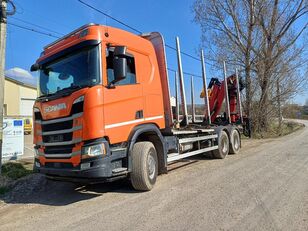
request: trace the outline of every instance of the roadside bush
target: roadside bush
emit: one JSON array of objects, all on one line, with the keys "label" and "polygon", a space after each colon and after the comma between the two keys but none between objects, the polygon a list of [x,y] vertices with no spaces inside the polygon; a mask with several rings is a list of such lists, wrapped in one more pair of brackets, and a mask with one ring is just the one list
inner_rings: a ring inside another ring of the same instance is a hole
[{"label": "roadside bush", "polygon": [[8,162],[2,166],[2,175],[12,179],[15,180],[22,177],[27,175],[33,172],[31,171],[33,170],[26,169],[24,165],[20,163],[10,162]]},{"label": "roadside bush", "polygon": [[14,180],[16,180],[20,178],[28,175],[32,173],[32,171],[30,168],[26,168],[27,165],[25,164],[14,162],[9,162],[4,164],[3,163],[1,170],[2,170],[2,174],[0,177],[0,195],[3,194],[4,194],[9,191],[10,187],[10,186]]}]

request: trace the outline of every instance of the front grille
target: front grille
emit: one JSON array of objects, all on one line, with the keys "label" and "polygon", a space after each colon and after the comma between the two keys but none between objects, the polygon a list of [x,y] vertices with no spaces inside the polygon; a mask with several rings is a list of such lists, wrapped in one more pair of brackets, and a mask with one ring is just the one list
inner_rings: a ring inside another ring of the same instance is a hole
[{"label": "front grille", "polygon": [[[67,117],[63,117],[50,120],[43,120],[40,112],[36,112],[35,117],[36,121],[41,124],[42,136],[42,142],[37,145],[45,146],[43,155],[44,154],[46,158],[51,159],[67,159],[71,158],[71,154],[73,153],[73,149],[75,146],[74,142],[76,143],[81,141],[77,141],[82,137],[77,138],[73,141],[73,131],[82,129],[82,123],[74,127],[74,118],[78,118],[78,117],[82,116],[83,110],[83,102],[79,102],[74,104],[73,104],[70,115]],[[77,154],[74,152],[75,156]]]},{"label": "front grille", "polygon": [[45,147],[45,154],[67,154],[72,153],[72,148],[73,150],[74,145],[60,145],[62,146],[57,146]]},{"label": "front grille", "polygon": [[42,131],[45,132],[56,131],[60,130],[71,129],[73,126],[73,120],[68,120],[70,121],[65,121],[56,123],[48,124],[42,124]]},{"label": "front grille", "polygon": [[42,138],[44,143],[52,143],[59,142],[70,141],[72,140],[73,132],[69,132],[69,133],[58,134],[54,135],[43,135]]}]

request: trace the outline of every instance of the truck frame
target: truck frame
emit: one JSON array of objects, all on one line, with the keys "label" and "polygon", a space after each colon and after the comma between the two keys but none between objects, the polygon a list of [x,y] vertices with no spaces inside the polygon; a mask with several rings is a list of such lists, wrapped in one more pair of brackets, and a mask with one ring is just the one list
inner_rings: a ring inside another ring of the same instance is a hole
[{"label": "truck frame", "polygon": [[[50,179],[89,183],[115,180],[128,177],[136,190],[145,191],[151,190],[154,186],[158,175],[168,172],[167,164],[195,155],[212,152],[213,157],[223,159],[228,155],[238,153],[241,146],[241,133],[249,129],[247,119],[243,117],[240,100],[240,81],[236,70],[234,75],[227,77],[225,63],[224,67],[224,80],[212,79],[207,87],[204,56],[202,50],[200,55],[204,92],[200,95],[204,98],[205,110],[202,120],[197,121],[194,106],[194,87],[192,79],[192,114],[188,115],[179,38],[176,38],[178,68],[176,76],[176,86],[180,83],[180,91],[176,88],[177,93],[175,110],[172,110],[164,40],[161,34],[157,32],[137,35],[115,28],[94,24],[89,24],[79,28],[66,36],[45,47],[39,59],[31,66],[31,71],[40,71],[39,84],[39,95],[33,107],[35,161],[34,170],[44,174]],[[222,116],[218,116],[224,100],[227,112]]]}]

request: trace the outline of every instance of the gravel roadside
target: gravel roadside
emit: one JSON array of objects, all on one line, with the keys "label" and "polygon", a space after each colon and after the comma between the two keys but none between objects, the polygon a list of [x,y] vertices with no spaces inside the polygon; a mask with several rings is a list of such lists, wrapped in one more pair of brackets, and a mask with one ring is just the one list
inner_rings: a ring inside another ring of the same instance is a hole
[{"label": "gravel roadside", "polygon": [[308,121],[303,121],[305,128],[287,136],[275,139],[243,141],[243,147],[239,155],[230,155],[224,160],[213,160],[199,156],[189,160],[192,162],[159,177],[157,184],[151,192],[141,193],[135,192],[126,181],[79,187],[71,183],[53,182],[48,181],[40,175],[34,175],[32,184],[36,186],[27,188],[29,180],[21,181],[18,189],[5,198],[0,206],[0,230],[83,230],[87,229],[96,230],[239,230],[308,230]]}]

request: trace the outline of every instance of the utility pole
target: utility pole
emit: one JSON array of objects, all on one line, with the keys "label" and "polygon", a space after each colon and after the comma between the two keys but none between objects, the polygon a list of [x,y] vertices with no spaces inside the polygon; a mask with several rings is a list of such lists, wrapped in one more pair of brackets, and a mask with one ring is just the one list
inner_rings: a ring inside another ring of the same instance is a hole
[{"label": "utility pole", "polygon": [[[2,155],[3,133],[3,125],[4,103],[4,95],[5,69],[5,63],[6,41],[6,33],[7,19],[7,15],[14,15],[16,11],[16,8],[12,0],[0,0],[0,53],[0,174],[1,176],[2,159]],[[10,12],[7,11],[7,3],[8,1],[12,8],[12,11]]]},{"label": "utility pole", "polygon": [[4,85],[5,79],[4,74],[5,64],[5,60],[6,40],[6,35],[7,15],[7,0],[0,0],[1,1],[0,10],[0,174],[1,176],[2,160],[2,153],[3,133],[3,119],[4,93]]}]

